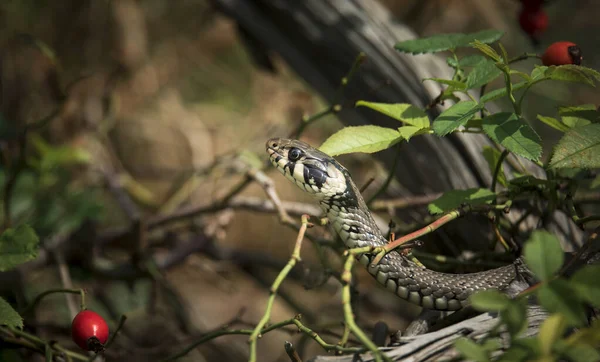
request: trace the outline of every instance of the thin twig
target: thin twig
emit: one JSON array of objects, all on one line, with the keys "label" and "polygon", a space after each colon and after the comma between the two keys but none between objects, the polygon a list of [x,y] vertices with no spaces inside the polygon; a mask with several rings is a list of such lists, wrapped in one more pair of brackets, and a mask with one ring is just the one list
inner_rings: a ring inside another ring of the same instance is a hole
[{"label": "thin twig", "polygon": [[[67,265],[63,253],[59,250],[54,251],[54,255],[57,265],[61,282],[64,289],[73,290],[73,285],[69,270]],[[81,309],[79,311],[78,309],[72,295],[69,293],[65,293],[65,296],[68,308],[71,315],[71,319],[74,319]]]},{"label": "thin twig", "polygon": [[67,289],[61,288],[59,289],[51,289],[41,293],[27,306],[19,313],[24,316],[25,316],[36,307],[39,302],[45,297],[51,294],[60,293],[79,294],[81,299],[80,306],[82,310],[86,308],[85,301],[85,291],[82,289]]},{"label": "thin twig", "polygon": [[355,259],[355,255],[348,255],[344,266],[344,270],[342,274],[343,287],[342,288],[342,299],[344,315],[344,319],[346,324],[350,330],[367,349],[373,354],[375,361],[380,362],[384,360],[391,361],[391,359],[381,352],[378,348],[357,325],[355,321],[354,314],[352,310],[350,286],[351,286],[352,276],[351,270]]},{"label": "thin twig", "polygon": [[270,294],[265,311],[263,316],[248,339],[248,343],[250,344],[250,353],[249,362],[256,362],[256,344],[262,330],[269,320],[271,315],[271,310],[276,297],[278,289],[292,269],[300,259],[300,252],[305,233],[310,224],[308,223],[309,215],[302,215],[302,223],[298,234],[293,252],[286,266],[281,271],[273,283],[270,289]]},{"label": "thin twig", "polygon": [[288,341],[285,341],[284,346],[286,353],[290,359],[291,362],[302,362],[302,360],[295,349],[292,343]]},{"label": "thin twig", "polygon": [[387,210],[391,212],[402,209],[413,207],[423,206],[428,204],[440,197],[443,193],[437,193],[435,194],[414,196],[397,198],[398,199],[380,200],[375,200],[370,207],[373,211],[378,211]]},{"label": "thin twig", "polygon": [[398,149],[392,165],[391,170],[388,174],[388,176],[383,184],[367,202],[367,205],[370,206],[376,198],[380,196],[382,193],[386,191],[394,177],[396,168],[399,161],[402,147],[402,143],[398,143]]}]

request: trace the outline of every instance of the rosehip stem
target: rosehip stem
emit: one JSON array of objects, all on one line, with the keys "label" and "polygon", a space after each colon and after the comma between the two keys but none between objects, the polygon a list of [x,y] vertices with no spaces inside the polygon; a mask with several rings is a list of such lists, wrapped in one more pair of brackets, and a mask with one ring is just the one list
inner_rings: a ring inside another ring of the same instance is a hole
[{"label": "rosehip stem", "polygon": [[59,293],[80,294],[80,306],[81,310],[86,310],[85,297],[85,292],[82,288],[76,289],[62,289],[51,289],[41,293],[27,306],[22,310],[21,314],[26,315],[33,310],[42,299],[47,296],[51,294]]},{"label": "rosehip stem", "polygon": [[532,58],[541,59],[541,56],[535,53],[525,53],[515,57],[508,60],[508,64],[512,64],[521,61],[526,60]]}]

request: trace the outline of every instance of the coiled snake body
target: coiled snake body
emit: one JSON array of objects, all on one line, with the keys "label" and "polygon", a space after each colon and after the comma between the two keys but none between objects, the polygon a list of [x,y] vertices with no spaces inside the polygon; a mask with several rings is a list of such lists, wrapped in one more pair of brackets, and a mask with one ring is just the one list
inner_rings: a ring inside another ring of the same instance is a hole
[{"label": "coiled snake body", "polygon": [[[286,177],[303,190],[313,195],[318,201],[334,229],[348,248],[385,245],[387,241],[377,226],[365,202],[347,170],[331,157],[301,141],[286,139],[274,138],[267,141],[266,148],[272,164]],[[517,276],[517,269],[515,264],[481,272],[466,274],[452,274],[436,272],[418,265],[396,251],[391,251],[376,266],[371,265],[374,254],[363,254],[358,259],[378,281],[388,289],[404,299],[429,309],[442,310],[457,310],[468,304],[468,297],[476,291],[487,289],[505,290]]]}]

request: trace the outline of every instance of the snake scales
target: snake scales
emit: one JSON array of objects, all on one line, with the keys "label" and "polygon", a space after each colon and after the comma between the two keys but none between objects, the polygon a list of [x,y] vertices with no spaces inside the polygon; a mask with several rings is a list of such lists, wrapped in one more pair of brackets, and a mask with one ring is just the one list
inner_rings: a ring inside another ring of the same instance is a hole
[{"label": "snake scales", "polygon": [[[286,177],[303,190],[313,195],[318,201],[334,229],[348,248],[385,245],[387,241],[377,226],[366,204],[347,170],[333,158],[303,142],[289,139],[274,138],[267,141],[266,149],[272,164]],[[456,310],[466,306],[470,295],[477,291],[488,289],[505,290],[517,276],[517,266],[513,264],[481,272],[466,274],[453,274],[436,272],[418,265],[396,251],[391,251],[376,265],[371,265],[374,254],[363,254],[358,259],[378,281],[388,289],[404,299],[429,309],[442,310]]]}]

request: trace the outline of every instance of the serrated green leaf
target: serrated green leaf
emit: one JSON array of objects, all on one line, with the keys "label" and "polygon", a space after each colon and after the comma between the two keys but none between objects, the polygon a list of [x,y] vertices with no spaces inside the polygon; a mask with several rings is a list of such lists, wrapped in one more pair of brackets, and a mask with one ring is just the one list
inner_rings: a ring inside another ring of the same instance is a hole
[{"label": "serrated green leaf", "polygon": [[547,310],[552,313],[559,313],[563,315],[566,321],[569,326],[582,326],[586,320],[585,309],[579,300],[573,298],[572,296],[576,294],[575,290],[569,285],[569,282],[563,279],[556,279],[544,284],[537,290],[537,297],[540,304]]},{"label": "serrated green leaf", "polygon": [[586,105],[563,107],[559,107],[559,114],[563,123],[568,127],[573,128],[587,125],[591,123],[596,123],[600,121],[600,113],[593,104],[586,104]]},{"label": "serrated green leaf", "polygon": [[487,30],[476,33],[468,34],[459,33],[434,35],[430,37],[408,40],[396,44],[395,48],[400,51],[415,54],[441,52],[462,47],[466,47],[476,40],[482,43],[492,43],[498,40],[503,36],[504,32],[493,30]]},{"label": "serrated green leaf", "polygon": [[373,153],[386,149],[400,142],[402,138],[397,130],[388,128],[371,125],[364,126],[346,127],[332,135],[318,148],[323,152],[333,156],[343,154],[356,152]]},{"label": "serrated green leaf", "polygon": [[429,80],[434,81],[441,84],[447,85],[451,87],[456,90],[463,90],[467,89],[467,85],[463,82],[454,80],[450,80],[441,78],[426,78],[422,80],[424,81]]},{"label": "serrated green leaf", "polygon": [[510,151],[522,157],[532,160],[538,160],[541,156],[542,150],[541,139],[533,129],[523,120],[513,113],[505,112],[500,112],[487,117],[483,118],[482,123],[482,127],[485,133],[494,141],[500,144]]},{"label": "serrated green leaf", "polygon": [[544,73],[544,77],[553,80],[571,82],[580,83],[595,86],[595,81],[599,79],[599,73],[592,69],[579,66],[575,65],[562,65],[560,66],[550,66],[545,69]]},{"label": "serrated green leaf", "polygon": [[447,64],[451,67],[455,68],[458,66],[462,68],[467,67],[473,67],[479,64],[479,63],[487,61],[487,58],[481,55],[476,54],[474,55],[468,55],[459,59],[458,63],[457,64],[456,60],[452,57],[447,58]]},{"label": "serrated green leaf", "polygon": [[496,290],[486,290],[475,293],[469,297],[472,306],[476,309],[480,311],[499,311],[504,310],[508,308],[511,301],[506,295]]},{"label": "serrated green leaf", "polygon": [[[488,146],[484,146],[482,152],[484,157],[488,164],[490,171],[492,177],[493,177],[498,163],[500,160],[501,152],[495,148]],[[508,183],[504,172],[503,165],[501,165],[498,174],[497,178],[497,182],[502,186],[507,187]]]},{"label": "serrated green leaf", "polygon": [[490,46],[482,42],[475,40],[477,41],[471,42],[471,46],[480,51],[495,62],[501,62],[502,60],[499,54]]},{"label": "serrated green leaf", "polygon": [[567,325],[565,318],[560,314],[552,314],[543,322],[540,328],[538,335],[538,339],[540,343],[541,353],[544,355],[550,355],[553,347],[556,341],[560,339],[563,335]]},{"label": "serrated green leaf", "polygon": [[551,127],[562,132],[565,132],[569,130],[569,127],[556,119],[552,117],[537,115],[537,119]]},{"label": "serrated green leaf", "polygon": [[549,166],[549,168],[600,168],[600,124],[593,123],[585,126],[573,128],[564,135],[555,147]]},{"label": "serrated green leaf", "polygon": [[[507,96],[508,92],[507,92],[506,88],[499,88],[501,89],[494,90],[487,93],[480,98],[480,104],[484,104],[488,102],[496,100],[505,96]],[[514,92],[523,88],[524,88],[530,84],[527,82],[521,82],[519,83],[513,84],[513,92]]]},{"label": "serrated green leaf", "polygon": [[428,134],[429,132],[429,128],[421,128],[414,126],[404,126],[399,128],[398,127],[398,131],[402,138],[403,138],[407,141],[409,141],[411,137],[416,136],[414,135]]},{"label": "serrated green leaf", "polygon": [[409,125],[421,128],[426,128],[430,126],[429,118],[424,111],[410,104],[400,103],[392,104],[357,101],[356,107],[362,106],[370,108],[399,121]]},{"label": "serrated green leaf", "polygon": [[455,104],[441,113],[433,122],[433,129],[435,135],[444,136],[467,123],[481,108],[476,102],[470,101],[463,101]]},{"label": "serrated green leaf", "polygon": [[437,214],[449,211],[457,208],[464,204],[477,205],[490,203],[497,195],[488,189],[482,188],[471,188],[473,189],[459,190],[453,190],[445,192],[443,195],[428,205],[428,209],[431,214]]},{"label": "serrated green leaf", "polygon": [[572,285],[576,290],[581,299],[596,307],[600,307],[600,284],[598,281],[598,277],[600,277],[600,265],[588,265],[583,267],[574,274],[570,280]]},{"label": "serrated green leaf", "polygon": [[530,75],[526,73],[516,70],[512,69],[511,68],[509,73],[512,75],[516,75],[522,78],[526,81],[530,82],[532,79]]},{"label": "serrated green leaf", "polygon": [[527,309],[526,300],[516,299],[512,300],[508,307],[500,312],[500,319],[505,325],[509,333],[513,338],[517,336],[521,333],[526,329],[528,323],[527,318]]},{"label": "serrated green leaf", "polygon": [[544,281],[551,279],[554,275],[562,266],[564,259],[563,251],[556,236],[544,230],[536,230],[531,235],[524,247],[524,255],[526,263],[533,273],[540,279]]},{"label": "serrated green leaf", "polygon": [[524,176],[520,176],[513,179],[508,182],[512,184],[520,186],[537,186],[548,185],[550,181],[543,179],[538,178],[534,176],[528,175]]},{"label": "serrated green leaf", "polygon": [[488,352],[481,346],[469,339],[465,337],[459,337],[455,342],[454,346],[466,359],[478,362],[489,362],[489,357]]},{"label": "serrated green leaf", "polygon": [[474,67],[467,77],[466,82],[467,89],[479,88],[484,85],[492,81],[501,75],[502,75],[502,71],[496,67],[496,63],[492,60],[488,60],[481,63]]},{"label": "serrated green leaf", "polygon": [[21,264],[36,258],[38,253],[38,244],[39,240],[34,230],[28,225],[23,224],[15,228],[10,228],[4,231],[0,236],[0,272],[9,270]]},{"label": "serrated green leaf", "polygon": [[0,325],[5,325],[11,327],[19,328],[23,328],[23,321],[22,317],[18,314],[6,300],[0,297]]}]

